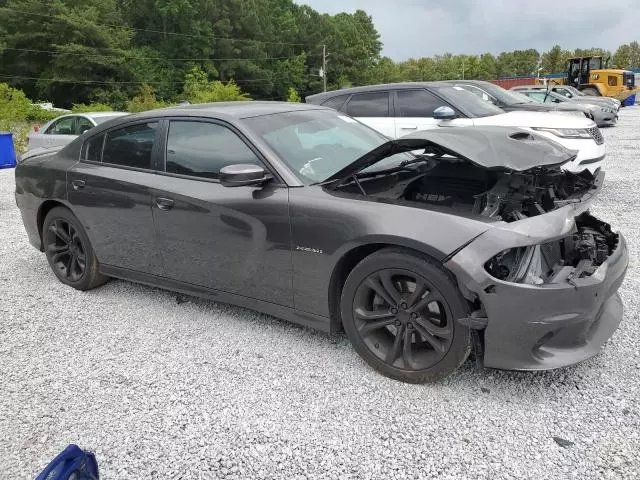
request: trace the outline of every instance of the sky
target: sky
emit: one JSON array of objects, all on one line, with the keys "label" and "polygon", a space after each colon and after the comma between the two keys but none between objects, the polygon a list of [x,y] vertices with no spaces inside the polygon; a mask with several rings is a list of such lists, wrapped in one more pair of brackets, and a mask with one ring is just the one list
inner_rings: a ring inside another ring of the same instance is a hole
[{"label": "sky", "polygon": [[495,53],[520,49],[535,48],[541,51],[549,50],[556,43],[567,49],[599,47],[615,51],[618,45],[640,39],[640,0],[563,0],[559,1],[529,0],[295,0],[300,4],[306,4],[322,13],[352,12],[358,9],[364,10],[371,16],[384,44],[382,54],[397,61],[449,52],[456,54],[477,54],[487,52]]}]

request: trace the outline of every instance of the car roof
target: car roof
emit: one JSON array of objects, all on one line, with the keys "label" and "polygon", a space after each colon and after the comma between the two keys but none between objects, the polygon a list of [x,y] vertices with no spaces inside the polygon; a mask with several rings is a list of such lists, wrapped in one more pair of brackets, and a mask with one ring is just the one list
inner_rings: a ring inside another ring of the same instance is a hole
[{"label": "car roof", "polygon": [[482,80],[466,79],[455,79],[453,80],[443,80],[435,83],[450,84],[456,84],[460,83],[469,84],[476,84],[480,85],[489,84],[496,85],[492,83],[487,81]]},{"label": "car roof", "polygon": [[305,104],[290,102],[256,101],[237,101],[235,102],[217,102],[213,103],[180,105],[157,110],[153,110],[134,115],[134,116],[144,118],[148,116],[152,116],[157,117],[183,115],[188,116],[210,116],[220,118],[228,117],[229,118],[239,119],[283,113],[295,111],[314,110],[325,110],[328,108]]},{"label": "car roof", "polygon": [[337,96],[348,95],[360,93],[367,93],[379,91],[383,91],[392,89],[396,90],[407,89],[426,88],[451,87],[450,83],[438,81],[433,81],[431,82],[408,82],[381,84],[354,87],[341,89],[328,92],[311,95],[306,97],[305,100],[314,103]]},{"label": "car roof", "polygon": [[72,113],[72,115],[82,115],[90,117],[98,118],[103,117],[108,117],[116,115],[122,116],[123,115],[129,115],[129,113],[127,112],[113,111],[101,111],[97,112],[84,112]]}]

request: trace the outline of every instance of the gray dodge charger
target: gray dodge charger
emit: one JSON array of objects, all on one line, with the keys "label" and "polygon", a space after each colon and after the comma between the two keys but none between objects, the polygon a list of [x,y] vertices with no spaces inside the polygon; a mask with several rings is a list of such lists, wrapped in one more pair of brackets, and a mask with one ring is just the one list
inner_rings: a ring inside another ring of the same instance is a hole
[{"label": "gray dodge charger", "polygon": [[383,374],[407,382],[429,382],[453,372],[472,353],[489,368],[537,370],[567,366],[595,355],[618,327],[624,313],[617,291],[625,275],[629,255],[622,235],[588,213],[589,203],[601,188],[604,172],[573,174],[562,169],[576,154],[544,138],[513,128],[440,128],[391,141],[349,117],[324,107],[266,102],[241,102],[177,107],[119,118],[95,127],[59,151],[26,158],[16,168],[16,199],[31,244],[45,254],[58,280],[78,290],[92,289],[115,277],[247,307],[306,326],[333,333],[343,330],[363,360]]}]

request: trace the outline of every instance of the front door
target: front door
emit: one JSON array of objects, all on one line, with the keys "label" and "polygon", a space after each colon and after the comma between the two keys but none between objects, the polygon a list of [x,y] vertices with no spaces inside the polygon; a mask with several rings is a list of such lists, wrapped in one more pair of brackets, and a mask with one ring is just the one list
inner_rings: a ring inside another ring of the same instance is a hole
[{"label": "front door", "polygon": [[399,138],[414,132],[424,130],[441,127],[460,126],[470,126],[474,124],[470,118],[462,117],[450,120],[440,120],[433,118],[435,109],[444,106],[450,106],[449,104],[430,92],[424,89],[405,89],[396,91],[395,105],[396,119],[396,128],[395,137]]},{"label": "front door", "polygon": [[64,117],[57,120],[49,126],[43,135],[43,141],[44,145],[35,145],[31,148],[35,148],[38,146],[44,146],[48,148],[65,145],[74,140],[77,136],[76,130],[77,116],[67,116],[69,117]]},{"label": "front door", "polygon": [[161,251],[167,277],[182,282],[288,306],[292,305],[292,273],[288,197],[288,189],[275,180],[263,187],[223,187],[218,180],[220,168],[233,164],[263,164],[257,152],[229,125],[212,121],[185,119],[171,119],[166,124],[166,144],[163,150],[164,157],[153,192],[153,211],[159,247]]},{"label": "front door", "polygon": [[68,171],[67,180],[68,199],[89,237],[100,264],[156,275],[162,275],[162,264],[156,245],[151,204],[151,188],[157,176],[152,166],[152,161],[157,145],[158,122],[141,122],[115,129],[89,139],[85,142],[81,154],[82,159]]}]

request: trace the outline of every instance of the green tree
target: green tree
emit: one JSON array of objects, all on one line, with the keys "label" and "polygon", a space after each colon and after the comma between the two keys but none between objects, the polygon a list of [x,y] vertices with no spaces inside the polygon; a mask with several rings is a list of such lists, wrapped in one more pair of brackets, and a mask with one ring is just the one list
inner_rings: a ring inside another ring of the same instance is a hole
[{"label": "green tree", "polygon": [[184,90],[183,92],[185,99],[192,103],[203,103],[227,101],[241,101],[252,100],[247,94],[242,92],[239,86],[231,80],[226,83],[217,80],[209,81],[207,74],[198,67],[193,67],[185,76]]},{"label": "green tree", "polygon": [[629,63],[630,67],[635,68],[640,67],[640,44],[636,41],[634,41],[629,44]]},{"label": "green tree", "polygon": [[631,56],[630,58],[631,50],[629,44],[623,44],[618,48],[613,56],[613,64],[617,68],[625,69],[629,67],[631,63]]},{"label": "green tree", "polygon": [[287,102],[295,103],[299,103],[301,102],[301,98],[298,92],[295,88],[291,87],[289,87],[289,91],[287,99]]},{"label": "green tree", "polygon": [[480,56],[479,64],[478,69],[478,79],[489,80],[497,78],[497,65],[495,57],[490,53],[485,53]]},{"label": "green tree", "polygon": [[167,106],[167,103],[161,101],[156,98],[155,91],[151,85],[143,84],[139,89],[138,93],[132,100],[127,103],[127,111],[133,113],[151,110]]},{"label": "green tree", "polygon": [[97,103],[85,104],[81,103],[79,104],[73,104],[71,109],[73,113],[93,112],[112,111],[114,110],[110,105],[102,103]]}]

